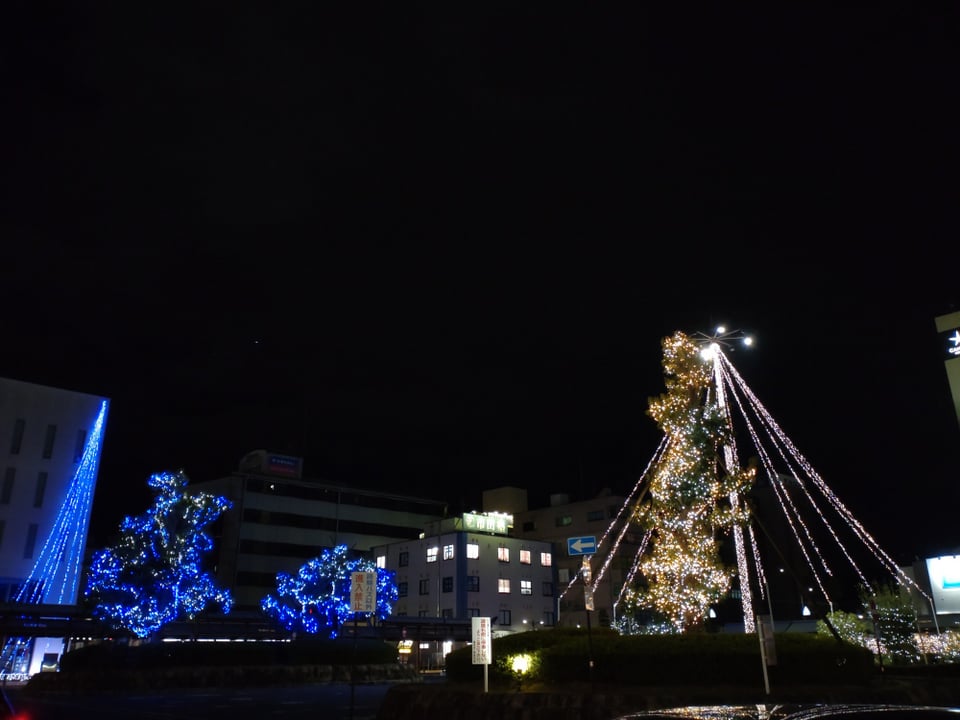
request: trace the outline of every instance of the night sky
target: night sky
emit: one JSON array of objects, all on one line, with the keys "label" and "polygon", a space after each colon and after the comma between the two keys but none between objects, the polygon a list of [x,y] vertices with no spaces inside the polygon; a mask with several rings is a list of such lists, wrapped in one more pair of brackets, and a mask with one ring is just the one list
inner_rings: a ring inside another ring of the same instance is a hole
[{"label": "night sky", "polygon": [[603,488],[629,493],[657,447],[661,432],[646,414],[647,399],[663,392],[660,339],[676,331],[709,333],[719,323],[754,334],[757,345],[729,356],[747,383],[838,496],[897,559],[958,550],[958,426],[933,317],[960,309],[957,254],[959,132],[957,6],[908,3],[867,8],[701,7],[680,12],[487,3],[471,8],[391,6],[325,14],[309,3],[191,5],[15,4],[4,9],[5,125],[2,169],[1,376],[107,396],[111,404],[90,539],[102,545],[124,517],[148,507],[147,475],[181,467],[194,482],[230,473],[244,454],[258,448],[304,456],[307,477],[449,501],[453,510],[479,509],[482,490],[511,484],[528,488],[533,506],[554,492],[587,499]]}]

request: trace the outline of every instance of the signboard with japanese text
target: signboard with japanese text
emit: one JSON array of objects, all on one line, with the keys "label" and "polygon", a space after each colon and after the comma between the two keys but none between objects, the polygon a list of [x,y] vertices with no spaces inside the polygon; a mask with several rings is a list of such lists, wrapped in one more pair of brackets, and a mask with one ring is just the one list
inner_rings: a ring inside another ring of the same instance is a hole
[{"label": "signboard with japanese text", "polygon": [[351,572],[350,605],[351,611],[357,613],[374,613],[376,609],[376,572]]},{"label": "signboard with japanese text", "polygon": [[491,619],[488,617],[473,617],[471,620],[472,642],[472,664],[478,664],[489,665],[492,661],[492,652]]},{"label": "signboard with japanese text", "polygon": [[506,535],[513,526],[513,515],[497,513],[489,514],[464,513],[462,517],[464,530],[470,531],[483,532]]}]

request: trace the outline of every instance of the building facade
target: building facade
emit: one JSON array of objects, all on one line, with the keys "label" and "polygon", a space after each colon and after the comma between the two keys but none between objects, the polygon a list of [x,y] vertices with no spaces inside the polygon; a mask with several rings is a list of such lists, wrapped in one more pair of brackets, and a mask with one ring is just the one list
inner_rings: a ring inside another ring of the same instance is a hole
[{"label": "building facade", "polygon": [[[4,456],[0,489],[0,602],[52,605],[73,605],[83,590],[83,560],[109,405],[108,398],[14,380],[0,378],[0,452]],[[7,677],[37,673],[45,655],[62,654],[62,638],[38,638],[25,643],[6,638],[0,669]]]},{"label": "building facade", "polygon": [[948,380],[955,412],[959,424],[960,422],[960,312],[955,312],[948,314],[935,317],[935,326],[940,337],[943,350],[944,364]]},{"label": "building facade", "polygon": [[[611,494],[610,489],[602,489],[595,497],[573,503],[566,494],[551,494],[549,506],[528,510],[526,492],[521,489],[512,489],[513,502],[508,504],[514,514],[514,535],[520,539],[547,542],[554,546],[558,585],[558,609],[557,624],[566,627],[583,627],[588,621],[599,627],[610,627],[616,616],[616,605],[640,543],[640,536],[629,527],[622,535],[615,528],[623,528],[631,509],[624,507],[625,498]],[[584,560],[588,563],[594,586],[592,594],[587,593],[583,580]],[[589,547],[576,544],[578,538],[595,541],[598,553],[581,552]],[[502,488],[484,495],[484,505],[509,492]],[[589,619],[587,607],[592,603],[593,607]]]},{"label": "building facade", "polygon": [[276,575],[280,572],[295,574],[303,564],[321,554],[323,549],[346,545],[351,552],[369,558],[371,549],[390,542],[417,538],[426,526],[443,518],[446,508],[445,502],[324,483],[318,479],[303,478],[301,458],[259,450],[248,454],[241,460],[238,471],[222,478],[191,484],[191,489],[223,496],[233,502],[233,508],[218,519],[214,551],[218,584],[231,590],[235,601],[234,612],[259,611],[261,598],[277,589]]},{"label": "building facade", "polygon": [[[376,546],[371,550],[377,566],[395,573],[399,596],[391,617],[394,622],[430,618],[446,621],[466,621],[474,617],[490,617],[493,637],[550,627],[556,624],[556,597],[557,577],[552,543],[511,537],[512,517],[505,513],[470,513],[433,523],[418,538]],[[448,640],[417,654],[429,659],[427,666],[442,664],[442,659],[454,646]]]}]

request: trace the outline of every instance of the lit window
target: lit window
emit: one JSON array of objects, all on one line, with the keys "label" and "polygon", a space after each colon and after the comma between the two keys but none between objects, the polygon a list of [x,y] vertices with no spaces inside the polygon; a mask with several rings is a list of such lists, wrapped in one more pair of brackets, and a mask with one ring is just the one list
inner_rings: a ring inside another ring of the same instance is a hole
[{"label": "lit window", "polygon": [[498,593],[503,594],[509,594],[511,590],[510,589],[510,578],[498,578]]},{"label": "lit window", "polygon": [[432,563],[437,561],[438,553],[438,547],[434,546],[434,547],[427,548],[426,555],[426,563]]},{"label": "lit window", "polygon": [[378,555],[376,558],[376,568],[386,569],[386,556]]},{"label": "lit window", "polygon": [[503,563],[509,563],[510,559],[510,553],[509,548],[502,546],[498,547],[498,560]]},{"label": "lit window", "polygon": [[520,595],[532,595],[532,581],[528,580],[520,580]]},{"label": "lit window", "polygon": [[552,566],[552,553],[548,552],[542,552],[540,555],[540,564],[544,567],[548,567]]},{"label": "lit window", "polygon": [[443,545],[443,560],[450,560],[454,558],[454,544]]},{"label": "lit window", "polygon": [[528,565],[532,563],[532,554],[530,550],[520,550],[519,555],[519,562],[522,564],[526,564]]},{"label": "lit window", "polygon": [[479,544],[475,543],[468,543],[466,547],[466,554],[468,559],[477,559],[479,556]]}]

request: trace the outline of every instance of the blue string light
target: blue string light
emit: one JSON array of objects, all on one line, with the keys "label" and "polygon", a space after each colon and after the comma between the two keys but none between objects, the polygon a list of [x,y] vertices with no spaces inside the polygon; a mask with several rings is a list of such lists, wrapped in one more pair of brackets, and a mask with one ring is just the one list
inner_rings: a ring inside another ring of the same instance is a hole
[{"label": "blue string light", "polygon": [[320,556],[305,563],[294,576],[284,572],[277,573],[277,594],[267,594],[261,601],[261,608],[264,613],[288,631],[300,631],[314,635],[321,634],[330,638],[336,638],[342,625],[355,613],[351,610],[350,595],[351,572],[376,572],[376,611],[372,614],[381,619],[388,617],[399,595],[393,572],[375,566],[372,561],[359,558],[348,558],[348,547],[342,544],[330,549],[325,549]]},{"label": "blue string light", "polygon": [[202,559],[213,547],[213,540],[204,529],[233,505],[225,498],[203,493],[187,493],[188,477],[182,472],[164,472],[151,475],[147,484],[157,494],[153,508],[142,515],[123,518],[118,544],[94,553],[85,594],[96,602],[92,615],[116,628],[123,628],[142,638],[152,636],[165,625],[183,616],[192,619],[211,603],[219,604],[223,613],[228,615],[234,602],[229,590],[217,588],[212,578],[202,567]]}]

